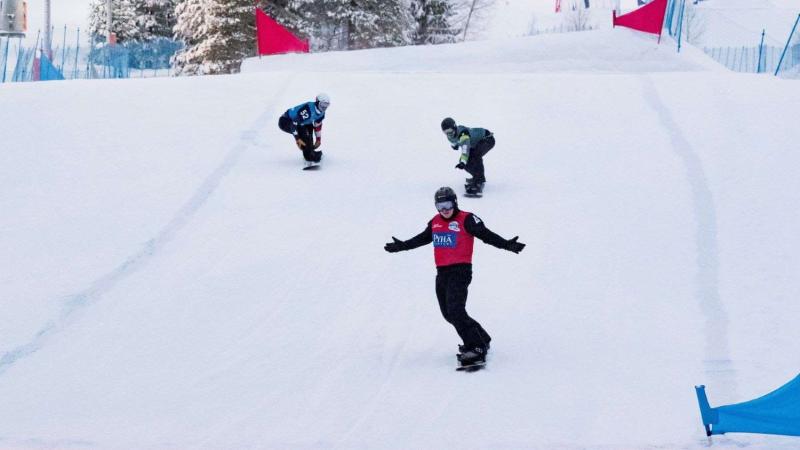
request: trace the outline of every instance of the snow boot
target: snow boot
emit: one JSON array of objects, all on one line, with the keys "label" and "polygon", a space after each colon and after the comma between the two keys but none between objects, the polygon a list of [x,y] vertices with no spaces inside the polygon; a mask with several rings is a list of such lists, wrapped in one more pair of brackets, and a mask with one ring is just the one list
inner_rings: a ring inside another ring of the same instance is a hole
[{"label": "snow boot", "polygon": [[486,349],[482,347],[475,347],[473,348],[464,348],[464,351],[458,355],[458,359],[462,366],[466,365],[470,365],[478,363],[484,363],[486,359]]},{"label": "snow boot", "polygon": [[[464,353],[470,349],[470,348],[464,345],[458,345],[458,354],[460,355]],[[484,353],[487,354],[490,348],[490,344],[491,343],[487,342],[484,347]]]}]

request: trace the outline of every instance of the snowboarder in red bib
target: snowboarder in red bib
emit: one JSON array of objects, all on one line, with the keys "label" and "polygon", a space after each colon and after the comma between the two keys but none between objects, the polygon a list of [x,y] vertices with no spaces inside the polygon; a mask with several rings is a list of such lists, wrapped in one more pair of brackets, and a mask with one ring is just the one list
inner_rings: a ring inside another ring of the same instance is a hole
[{"label": "snowboarder in red bib", "polygon": [[436,293],[441,312],[446,321],[453,325],[463,342],[459,347],[458,359],[463,366],[483,363],[490,346],[491,337],[479,323],[466,313],[466,304],[469,285],[472,279],[472,262],[473,246],[475,237],[490,245],[517,253],[524,249],[525,244],[517,241],[517,236],[507,240],[488,229],[480,218],[474,214],[459,209],[455,192],[449,187],[442,187],[436,191],[434,198],[438,214],[431,219],[423,231],[409,240],[403,241],[393,236],[391,242],[386,244],[384,249],[391,253],[414,249],[433,242],[435,263],[437,268],[436,285]]}]

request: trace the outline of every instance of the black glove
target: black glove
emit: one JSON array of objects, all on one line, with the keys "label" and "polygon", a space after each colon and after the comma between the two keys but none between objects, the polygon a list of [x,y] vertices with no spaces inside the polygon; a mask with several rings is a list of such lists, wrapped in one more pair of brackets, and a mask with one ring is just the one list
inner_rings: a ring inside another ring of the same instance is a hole
[{"label": "black glove", "polygon": [[393,242],[385,244],[384,248],[387,252],[392,253],[398,252],[404,250],[405,250],[405,243],[393,236]]},{"label": "black glove", "polygon": [[519,236],[515,236],[515,237],[507,241],[506,245],[506,249],[517,254],[523,250],[526,245],[526,244],[518,242],[517,243],[518,237]]},{"label": "black glove", "polygon": [[460,161],[455,167],[457,169],[461,169],[461,170],[465,169],[466,166],[465,163]]}]

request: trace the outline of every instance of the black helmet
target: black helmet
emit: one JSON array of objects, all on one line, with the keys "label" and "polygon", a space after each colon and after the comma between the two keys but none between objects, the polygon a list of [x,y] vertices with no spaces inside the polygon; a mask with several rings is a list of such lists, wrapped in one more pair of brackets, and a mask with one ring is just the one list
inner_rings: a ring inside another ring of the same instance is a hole
[{"label": "black helmet", "polygon": [[452,201],[457,208],[457,198],[456,194],[452,188],[448,187],[441,187],[435,192],[434,199],[435,203],[439,203],[447,201]]},{"label": "black helmet", "polygon": [[441,123],[441,127],[442,131],[444,131],[456,128],[456,124],[453,118],[448,117],[444,119],[443,119]]}]

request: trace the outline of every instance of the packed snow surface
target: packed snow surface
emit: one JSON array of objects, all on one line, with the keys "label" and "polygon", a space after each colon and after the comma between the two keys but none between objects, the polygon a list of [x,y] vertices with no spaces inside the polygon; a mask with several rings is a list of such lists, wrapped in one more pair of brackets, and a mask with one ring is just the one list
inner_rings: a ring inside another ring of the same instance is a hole
[{"label": "packed snow surface", "polygon": [[[796,81],[725,72],[690,48],[677,55],[674,43],[620,29],[441,46],[263,58],[246,62],[245,73],[236,76],[0,84],[2,139],[0,160],[0,449],[155,449],[366,448],[694,449],[707,447],[693,387],[705,383],[713,406],[748,400],[771,391],[797,375],[800,302],[800,191],[797,114],[800,92]],[[381,248],[393,235],[405,240],[422,230],[435,213],[432,196],[437,187],[449,184],[461,194],[464,175],[438,126],[445,116],[494,131],[498,145],[485,157],[488,181],[483,199],[460,199],[460,208],[477,213],[492,231],[528,244],[519,256],[477,242],[468,309],[494,337],[487,369],[473,374],[454,372],[457,335],[440,315],[433,288],[435,272],[431,247],[390,255]],[[323,169],[305,173],[292,139],[277,128],[278,117],[289,107],[308,100],[322,90],[333,98],[323,130]],[[733,434],[711,439],[718,448],[793,449],[799,438]]]}]

